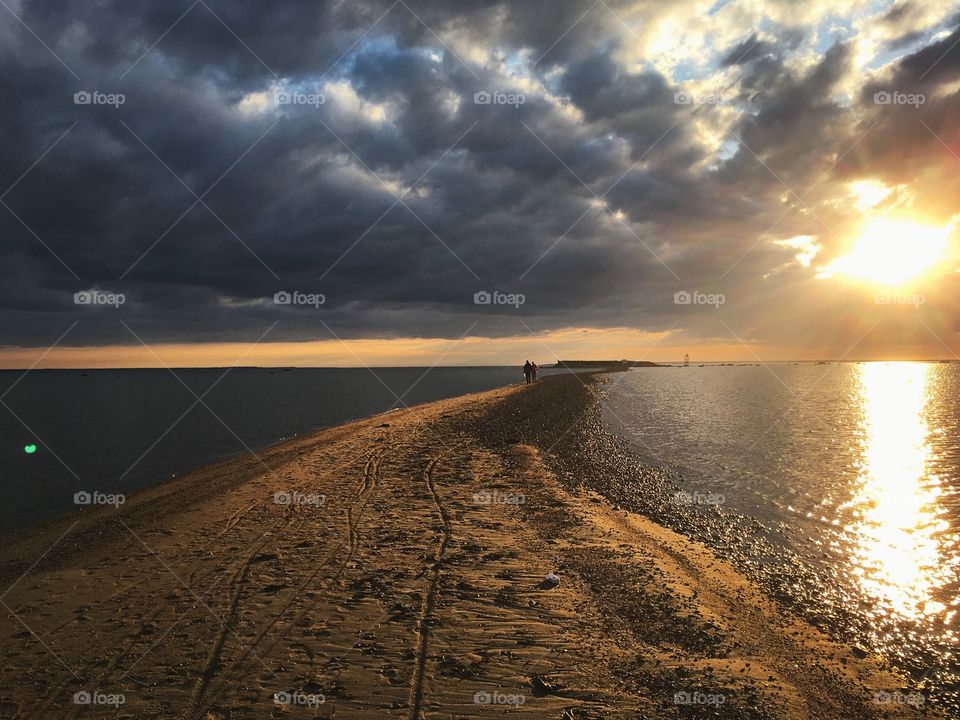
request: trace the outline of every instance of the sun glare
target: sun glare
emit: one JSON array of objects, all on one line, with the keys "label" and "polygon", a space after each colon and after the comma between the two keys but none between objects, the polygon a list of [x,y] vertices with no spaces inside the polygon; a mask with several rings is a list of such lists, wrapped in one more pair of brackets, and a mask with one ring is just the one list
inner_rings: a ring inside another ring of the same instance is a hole
[{"label": "sun glare", "polygon": [[877,219],[870,223],[856,242],[849,254],[834,261],[827,269],[827,275],[839,274],[848,277],[882,284],[893,287],[915,280],[931,269],[944,255],[953,226],[934,227],[903,220]]},{"label": "sun glare", "polygon": [[850,184],[850,190],[855,199],[855,206],[859,210],[863,211],[874,207],[887,198],[894,190],[877,181],[873,180],[860,180]]}]

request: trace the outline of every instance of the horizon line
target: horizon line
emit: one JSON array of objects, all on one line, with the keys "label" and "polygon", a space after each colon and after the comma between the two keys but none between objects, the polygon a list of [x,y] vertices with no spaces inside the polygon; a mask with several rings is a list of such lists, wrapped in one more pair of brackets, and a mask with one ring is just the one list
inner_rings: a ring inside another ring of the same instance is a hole
[{"label": "horizon line", "polygon": [[[274,370],[335,369],[344,370],[450,368],[468,369],[522,367],[522,362],[511,364],[391,365],[206,365],[184,366],[160,365],[100,367],[88,366],[66,367],[0,367],[0,372],[102,371],[139,370],[198,370],[205,369],[216,370],[239,369]],[[753,360],[738,360],[730,359],[691,361],[689,367],[714,365],[757,366],[776,364],[816,364],[820,363],[847,364],[901,362],[942,363],[959,363],[959,358],[942,358],[834,359],[825,358],[821,359]],[[564,363],[591,362],[595,367],[569,368],[579,370],[604,369],[596,364],[609,362],[613,366],[624,361],[620,360],[565,360]],[[683,358],[676,360],[646,361],[628,360],[625,362],[650,362],[657,367],[686,366]],[[558,367],[556,363],[540,366],[544,369],[554,369]]]}]

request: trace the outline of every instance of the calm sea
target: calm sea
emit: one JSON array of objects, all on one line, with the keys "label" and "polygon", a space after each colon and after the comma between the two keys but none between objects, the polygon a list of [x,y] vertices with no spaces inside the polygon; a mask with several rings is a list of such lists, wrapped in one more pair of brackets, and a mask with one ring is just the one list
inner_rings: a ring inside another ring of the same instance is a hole
[{"label": "calm sea", "polygon": [[106,493],[129,493],[190,470],[315,429],[381,413],[404,404],[409,405],[480,391],[522,381],[520,367],[440,368],[416,368],[338,369],[178,369],[175,376],[166,370],[117,370],[0,372],[0,427],[0,456],[4,501],[0,506],[0,532],[26,526],[75,508],[74,494],[82,490]]},{"label": "calm sea", "polygon": [[960,591],[960,364],[900,362],[639,368],[612,378],[604,413],[608,425],[648,462],[671,469],[681,492],[676,501],[715,506],[755,517],[810,567],[832,578],[828,586],[840,604],[868,618],[876,647],[898,653],[908,641],[938,654],[947,670],[956,669]]}]

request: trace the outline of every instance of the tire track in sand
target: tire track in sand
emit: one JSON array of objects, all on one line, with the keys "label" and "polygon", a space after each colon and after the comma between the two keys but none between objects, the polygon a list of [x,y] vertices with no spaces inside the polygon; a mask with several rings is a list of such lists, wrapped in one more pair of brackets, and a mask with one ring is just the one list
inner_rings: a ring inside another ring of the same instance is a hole
[{"label": "tire track in sand", "polygon": [[[122,650],[94,679],[90,679],[91,671],[96,665],[96,659],[84,662],[77,674],[96,687],[103,687],[105,682],[117,669],[121,661],[142,641],[139,635],[126,639]],[[24,720],[43,717],[52,704],[59,701],[67,687],[75,683],[75,678],[69,676],[62,682],[53,688],[44,700],[25,716]],[[264,531],[250,547],[253,555],[263,546],[270,535],[289,524],[292,519],[289,512]],[[207,602],[209,597],[220,581],[200,592],[195,594],[192,606],[185,612],[178,616],[175,622],[163,635],[161,639],[187,614],[199,605]],[[161,604],[140,622],[145,623],[152,623],[170,610],[166,604]],[[86,708],[81,705],[68,705],[61,718],[65,720],[69,720]],[[190,593],[199,569],[195,569],[189,575],[185,583]],[[239,560],[234,571],[229,574],[228,586],[236,575],[240,571],[245,560]],[[130,589],[126,588],[113,595],[111,599]],[[175,587],[174,592],[182,592],[181,587]],[[156,642],[149,647],[148,652],[155,646]]]},{"label": "tire track in sand", "polygon": [[[348,521],[347,526],[347,539],[348,549],[346,554],[339,563],[335,572],[327,580],[334,582],[341,576],[347,565],[355,556],[360,546],[360,539],[358,528],[368,504],[378,488],[380,479],[380,468],[383,457],[388,453],[389,447],[377,454],[372,455],[366,467],[361,487],[353,504],[357,506],[355,514],[352,505],[347,508]],[[278,614],[265,626],[245,652],[230,666],[229,670],[233,669],[249,656],[266,634],[280,619],[293,603],[333,558],[333,554],[343,546],[342,540],[300,585]],[[279,634],[280,638],[284,637],[307,613],[315,603],[310,603],[303,608],[287,625],[284,631]],[[275,645],[276,640],[265,648],[268,653]]]},{"label": "tire track in sand", "polygon": [[[352,503],[347,508],[347,537],[335,545],[309,576],[302,581],[278,613],[258,633],[254,639],[224,671],[222,680],[212,691],[208,691],[219,661],[219,657],[227,632],[226,626],[220,641],[216,644],[208,662],[207,669],[198,679],[189,705],[181,716],[181,720],[194,720],[202,717],[206,708],[230,680],[232,673],[239,668],[260,645],[268,632],[275,626],[290,607],[334,558],[339,550],[346,544],[348,549],[334,573],[328,579],[334,583],[341,575],[359,547],[358,527],[368,503],[378,488],[380,477],[380,467],[383,457],[392,449],[389,445],[378,452],[371,453],[365,466],[362,478]],[[315,602],[306,605],[286,626],[274,641],[267,645],[264,654],[268,654],[273,648],[314,606]]]},{"label": "tire track in sand", "polygon": [[[220,662],[220,653],[229,635],[233,632],[232,627],[235,622],[247,576],[264,542],[259,542],[258,546],[250,551],[245,559],[234,572],[227,584],[233,587],[233,591],[228,614],[224,620],[216,618],[221,626],[221,630],[218,634],[209,652],[203,669],[199,674],[190,695],[190,699],[186,708],[181,716],[183,718],[192,718],[199,715],[204,696]],[[294,513],[289,509],[286,513],[287,518]]]},{"label": "tire track in sand", "polygon": [[441,566],[452,535],[450,516],[436,488],[434,480],[434,472],[440,458],[439,456],[429,460],[423,471],[423,478],[428,488],[435,506],[442,520],[441,538],[434,555],[429,571],[429,578],[423,589],[421,597],[421,609],[417,624],[417,638],[415,656],[415,669],[411,682],[409,706],[409,720],[421,720],[425,670],[428,653],[430,624],[434,607]]}]

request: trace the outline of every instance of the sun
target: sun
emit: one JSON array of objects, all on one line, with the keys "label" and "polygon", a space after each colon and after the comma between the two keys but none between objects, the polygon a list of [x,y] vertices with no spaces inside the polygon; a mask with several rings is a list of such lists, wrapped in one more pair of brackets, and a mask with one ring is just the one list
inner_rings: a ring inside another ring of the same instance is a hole
[{"label": "sun", "polygon": [[894,287],[903,285],[919,278],[934,267],[943,257],[949,241],[953,226],[936,227],[905,220],[896,220],[884,218],[872,221],[857,240],[849,254],[834,261],[827,269],[827,275],[839,274],[848,277]]}]

